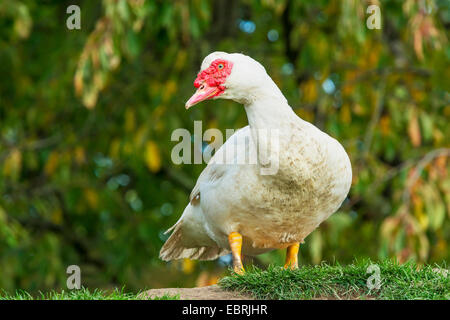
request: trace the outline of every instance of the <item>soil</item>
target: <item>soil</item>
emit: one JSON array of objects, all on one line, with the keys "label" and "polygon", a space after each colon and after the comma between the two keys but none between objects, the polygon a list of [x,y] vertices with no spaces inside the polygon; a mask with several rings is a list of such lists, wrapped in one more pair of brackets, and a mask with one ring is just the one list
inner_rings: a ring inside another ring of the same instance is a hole
[{"label": "soil", "polygon": [[[165,295],[170,296],[179,296],[179,300],[255,300],[255,298],[250,295],[232,291],[227,291],[222,289],[216,285],[192,288],[170,288],[152,289],[144,292],[142,298],[154,298],[161,297]],[[359,299],[368,300],[373,300],[377,297],[354,294],[352,295],[322,296],[311,299],[314,300],[361,300]]]},{"label": "soil", "polygon": [[255,300],[251,296],[236,292],[226,291],[215,285],[210,286],[191,288],[172,288],[152,289],[147,291],[143,293],[144,297],[150,298],[161,297],[165,295],[172,296],[179,295],[180,300]]}]

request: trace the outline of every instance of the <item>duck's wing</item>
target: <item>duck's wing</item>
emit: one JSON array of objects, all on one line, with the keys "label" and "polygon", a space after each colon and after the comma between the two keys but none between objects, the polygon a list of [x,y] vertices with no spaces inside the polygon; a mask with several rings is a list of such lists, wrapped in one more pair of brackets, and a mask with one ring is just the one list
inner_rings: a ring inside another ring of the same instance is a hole
[{"label": "duck's wing", "polygon": [[219,180],[223,179],[228,175],[234,174],[235,170],[239,170],[240,164],[244,164],[251,157],[250,150],[251,150],[250,143],[251,139],[249,126],[246,126],[233,134],[215,153],[211,158],[207,165],[200,175],[190,195],[189,202],[182,215],[175,225],[170,228],[167,232],[173,231],[171,235],[163,246],[160,252],[160,258],[166,261],[185,258],[203,260],[212,260],[229,253],[229,249],[219,247],[210,237],[205,227],[205,223],[204,215],[200,201],[204,201],[200,192],[201,187],[206,189],[209,184],[216,184]]},{"label": "duck's wing", "polygon": [[252,144],[250,127],[247,126],[235,132],[215,153],[211,158],[204,170],[201,173],[190,195],[190,202],[194,201],[200,195],[200,186],[212,183],[216,183],[227,175],[233,174],[237,170],[241,170],[243,165],[256,164],[254,148]]}]

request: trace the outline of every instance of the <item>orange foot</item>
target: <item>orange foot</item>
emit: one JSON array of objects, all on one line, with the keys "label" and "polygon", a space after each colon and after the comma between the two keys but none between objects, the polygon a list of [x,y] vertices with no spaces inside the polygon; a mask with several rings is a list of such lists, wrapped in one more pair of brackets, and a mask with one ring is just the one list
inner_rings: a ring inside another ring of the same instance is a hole
[{"label": "orange foot", "polygon": [[298,267],[298,259],[299,243],[295,243],[287,247],[287,249],[286,258],[284,268],[286,269],[290,268],[291,269],[297,269]]},{"label": "orange foot", "polygon": [[243,267],[242,260],[241,261],[242,240],[242,235],[237,232],[233,232],[229,234],[228,238],[230,247],[232,252],[233,262],[233,270],[238,274],[243,274],[245,271]]}]

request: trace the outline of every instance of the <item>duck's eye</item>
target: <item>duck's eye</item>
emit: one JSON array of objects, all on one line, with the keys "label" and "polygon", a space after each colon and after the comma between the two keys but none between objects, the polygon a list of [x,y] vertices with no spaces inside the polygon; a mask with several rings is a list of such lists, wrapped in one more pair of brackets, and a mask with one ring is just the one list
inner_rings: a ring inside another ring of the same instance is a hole
[{"label": "duck's eye", "polygon": [[219,64],[218,67],[219,71],[220,70],[224,68],[224,65],[223,64]]}]

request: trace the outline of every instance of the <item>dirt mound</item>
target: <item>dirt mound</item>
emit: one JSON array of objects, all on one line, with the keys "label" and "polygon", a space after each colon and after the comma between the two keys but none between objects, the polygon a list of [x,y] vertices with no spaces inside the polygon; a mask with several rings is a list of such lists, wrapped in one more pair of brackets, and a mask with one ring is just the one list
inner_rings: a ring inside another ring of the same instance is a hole
[{"label": "dirt mound", "polygon": [[142,294],[144,298],[152,298],[161,297],[165,295],[172,296],[178,295],[181,300],[254,300],[251,296],[243,294],[236,292],[226,291],[222,289],[216,285],[211,286],[192,288],[172,288],[152,289],[147,291]]}]

